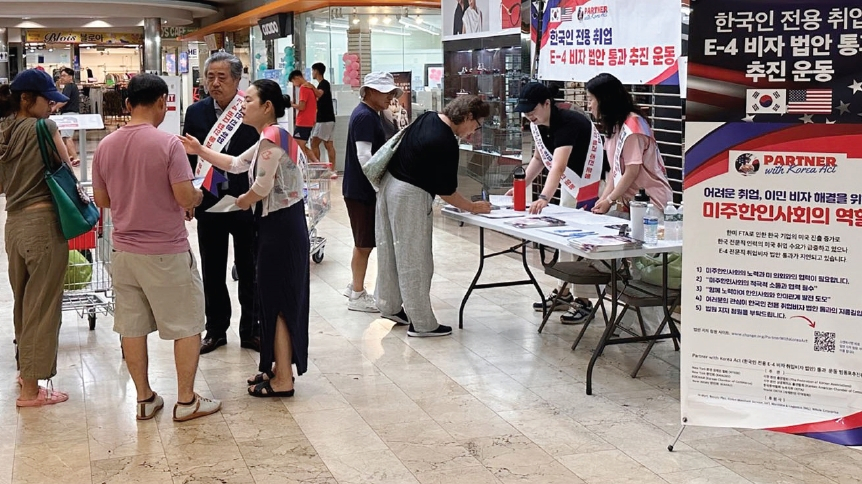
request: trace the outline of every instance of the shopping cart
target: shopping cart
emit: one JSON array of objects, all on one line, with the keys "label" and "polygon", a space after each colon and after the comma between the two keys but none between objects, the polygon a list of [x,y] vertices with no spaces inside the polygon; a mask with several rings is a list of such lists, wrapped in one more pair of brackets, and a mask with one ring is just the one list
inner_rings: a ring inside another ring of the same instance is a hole
[{"label": "shopping cart", "polygon": [[80,317],[88,316],[90,330],[94,330],[98,314],[113,315],[114,301],[110,273],[110,267],[112,250],[110,210],[102,210],[100,221],[94,229],[69,241],[70,261],[66,274],[62,304],[62,311],[76,311]]},{"label": "shopping cart", "polygon": [[315,163],[308,162],[302,163],[303,169],[303,177],[305,181],[304,197],[308,227],[311,259],[316,263],[321,263],[324,257],[324,252],[326,241],[324,237],[318,235],[317,226],[320,222],[331,209],[330,184],[333,172],[331,171],[328,163]]}]

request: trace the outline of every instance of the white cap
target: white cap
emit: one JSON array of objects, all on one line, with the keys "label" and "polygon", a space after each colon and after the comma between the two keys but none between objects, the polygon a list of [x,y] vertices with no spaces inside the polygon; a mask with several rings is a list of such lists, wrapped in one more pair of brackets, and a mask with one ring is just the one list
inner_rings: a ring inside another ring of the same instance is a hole
[{"label": "white cap", "polygon": [[364,97],[366,88],[370,88],[383,93],[389,93],[395,90],[395,97],[399,97],[403,94],[403,90],[397,87],[394,82],[394,78],[391,73],[385,72],[371,72],[365,76],[363,85],[361,86],[359,91],[360,97]]}]

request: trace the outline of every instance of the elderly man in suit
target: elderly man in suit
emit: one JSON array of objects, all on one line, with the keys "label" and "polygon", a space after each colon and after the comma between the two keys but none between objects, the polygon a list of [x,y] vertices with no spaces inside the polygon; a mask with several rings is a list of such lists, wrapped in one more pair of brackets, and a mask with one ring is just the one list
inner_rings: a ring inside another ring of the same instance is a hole
[{"label": "elderly man in suit", "polygon": [[[196,176],[204,176],[208,170],[215,170],[213,177],[214,182],[205,193],[203,201],[195,213],[205,295],[206,335],[201,344],[201,355],[227,344],[227,333],[231,317],[231,302],[226,283],[227,262],[229,237],[233,237],[234,257],[239,281],[238,294],[241,311],[239,332],[241,347],[259,351],[259,331],[255,305],[255,282],[253,244],[254,234],[253,215],[249,210],[224,213],[206,213],[208,209],[226,195],[237,197],[249,190],[248,174],[227,174],[190,154],[189,159]],[[241,123],[242,96],[238,90],[244,67],[237,57],[225,52],[217,52],[207,59],[204,68],[204,82],[209,96],[189,106],[185,115],[184,134],[190,134],[209,147],[221,152],[235,156],[243,153],[256,143],[259,137],[254,128]]]}]

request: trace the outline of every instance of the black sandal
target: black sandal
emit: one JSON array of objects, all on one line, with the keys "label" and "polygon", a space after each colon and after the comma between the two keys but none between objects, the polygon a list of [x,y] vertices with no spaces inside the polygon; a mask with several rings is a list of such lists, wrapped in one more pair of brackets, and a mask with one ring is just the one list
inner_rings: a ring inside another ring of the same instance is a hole
[{"label": "black sandal", "polygon": [[248,391],[249,395],[256,397],[266,398],[271,397],[290,397],[294,396],[295,388],[288,391],[279,391],[277,392],[272,389],[269,379],[254,386],[254,388],[249,388]]},{"label": "black sandal", "polygon": [[256,385],[263,382],[268,380],[274,378],[274,372],[270,370],[271,371],[266,371],[258,374],[254,377],[252,379],[248,379],[247,382],[248,385]]}]

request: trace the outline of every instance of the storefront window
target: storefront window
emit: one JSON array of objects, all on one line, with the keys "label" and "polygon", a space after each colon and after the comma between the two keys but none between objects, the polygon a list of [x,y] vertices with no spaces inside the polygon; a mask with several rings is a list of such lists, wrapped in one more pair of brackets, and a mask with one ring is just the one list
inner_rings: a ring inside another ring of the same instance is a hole
[{"label": "storefront window", "polygon": [[305,33],[304,40],[298,47],[302,49],[302,63],[309,77],[311,64],[322,61],[327,67],[326,77],[332,84],[339,115],[348,114],[359,100],[353,90],[359,87],[365,74],[372,71],[385,71],[403,74],[398,82],[409,82],[412,93],[411,99],[414,109],[409,110],[413,118],[427,110],[439,110],[442,106],[439,74],[443,61],[441,31],[440,9],[393,7],[332,7],[305,13],[299,16],[297,27]]}]

